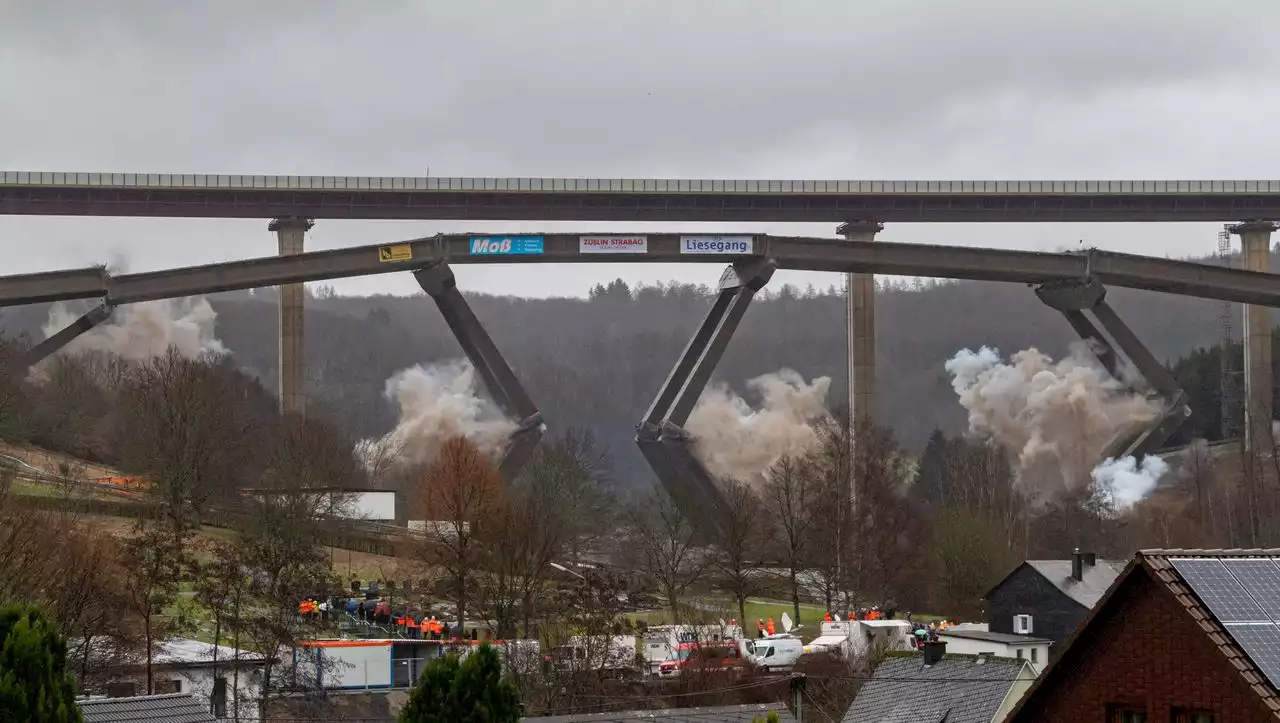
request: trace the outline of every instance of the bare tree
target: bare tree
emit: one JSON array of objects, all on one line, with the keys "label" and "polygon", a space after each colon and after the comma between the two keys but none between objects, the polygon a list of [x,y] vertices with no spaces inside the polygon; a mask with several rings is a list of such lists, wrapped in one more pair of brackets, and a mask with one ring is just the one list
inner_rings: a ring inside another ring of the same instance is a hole
[{"label": "bare tree", "polygon": [[149,477],[164,503],[172,525],[185,528],[197,524],[201,513],[213,502],[235,502],[236,490],[258,481],[261,440],[270,437],[261,407],[255,411],[245,400],[250,398],[261,401],[249,392],[247,378],[215,359],[187,359],[172,349],[167,354],[138,364],[127,378],[120,393],[121,415],[129,423],[118,425],[116,442],[124,468]]},{"label": "bare tree", "polygon": [[[247,518],[237,542],[235,556],[251,574],[251,584],[240,608],[235,629],[248,646],[267,657],[260,694],[262,708],[287,689],[311,690],[317,687],[318,666],[283,666],[309,632],[297,614],[300,599],[327,595],[339,587],[330,565],[329,555],[321,543],[332,509],[331,501],[314,488],[349,486],[355,473],[349,446],[326,425],[316,419],[279,418],[272,431],[263,479],[269,484],[248,502]],[[280,672],[289,670],[287,680]]]},{"label": "bare tree", "polygon": [[816,503],[813,498],[814,474],[813,466],[802,459],[786,456],[777,461],[770,470],[763,488],[763,498],[775,521],[773,526],[774,546],[779,552],[787,571],[790,596],[793,606],[793,615],[797,624],[801,622],[799,576],[808,557]]},{"label": "bare tree", "polygon": [[679,604],[685,593],[704,576],[712,560],[708,552],[695,544],[695,532],[692,522],[672,499],[660,491],[654,490],[651,494],[631,504],[628,510],[630,552],[638,557],[639,566],[656,583],[667,600],[674,623],[681,619]]},{"label": "bare tree", "polygon": [[746,629],[745,605],[748,598],[761,584],[759,567],[760,557],[766,537],[763,510],[759,497],[747,484],[734,479],[724,479],[720,484],[725,502],[725,523],[724,534],[718,542],[712,562],[720,588],[731,593],[737,603],[739,623]]},{"label": "bare tree", "polygon": [[502,483],[496,467],[474,444],[462,437],[455,437],[443,445],[435,462],[425,475],[413,502],[412,518],[424,520],[425,527],[416,545],[418,555],[426,564],[438,566],[444,570],[455,600],[459,627],[464,624],[469,594],[474,584],[474,574],[485,554],[486,534],[504,502]]},{"label": "bare tree", "polygon": [[128,574],[124,581],[128,608],[141,625],[144,650],[147,694],[154,694],[153,665],[154,646],[169,633],[171,622],[162,617],[165,608],[174,602],[189,559],[186,549],[187,537],[184,530],[176,530],[168,524],[140,519],[132,536],[124,542],[124,549]]},{"label": "bare tree", "polygon": [[[220,663],[232,668],[232,717],[239,721],[240,709],[239,691],[240,657],[241,612],[249,594],[249,579],[238,546],[217,540],[204,545],[209,562],[197,564],[193,572],[194,588],[197,601],[206,608],[213,620],[213,636],[212,663],[215,679],[221,675]],[[220,661],[218,657],[221,644],[229,636],[234,652],[232,661]],[[216,702],[211,700],[211,711],[217,715]]]}]

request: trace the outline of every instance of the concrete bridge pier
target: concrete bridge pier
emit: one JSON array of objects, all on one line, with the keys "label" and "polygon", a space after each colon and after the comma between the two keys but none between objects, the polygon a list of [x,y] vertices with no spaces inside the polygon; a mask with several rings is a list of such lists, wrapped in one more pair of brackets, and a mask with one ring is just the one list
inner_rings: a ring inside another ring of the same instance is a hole
[{"label": "concrete bridge pier", "polygon": [[[1243,336],[1245,401],[1244,428],[1245,449],[1255,460],[1257,454],[1271,451],[1277,440],[1273,440],[1271,433],[1273,388],[1272,355],[1270,308],[1247,303],[1243,308]],[[1231,233],[1241,236],[1242,270],[1270,273],[1270,247],[1272,234],[1278,226],[1272,221],[1250,220],[1230,227]]]},{"label": "concrete bridge pier", "polygon": [[[304,415],[305,409],[304,285],[299,283],[278,286],[279,330],[279,406],[282,415]],[[304,253],[305,234],[314,225],[310,218],[292,216],[274,218],[269,225],[269,230],[277,233],[279,256],[290,256]]]},{"label": "concrete bridge pier", "polygon": [[[854,426],[872,423],[875,418],[875,283],[873,274],[849,272],[846,276],[847,327],[848,399],[851,420]],[[883,227],[882,223],[866,220],[844,222],[836,231],[850,242],[872,242]]]}]

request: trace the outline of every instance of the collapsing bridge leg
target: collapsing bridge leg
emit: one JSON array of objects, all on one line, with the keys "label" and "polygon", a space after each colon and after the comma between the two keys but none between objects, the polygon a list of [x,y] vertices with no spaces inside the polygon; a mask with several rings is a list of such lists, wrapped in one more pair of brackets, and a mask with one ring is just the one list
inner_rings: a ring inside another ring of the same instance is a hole
[{"label": "collapsing bridge leg", "polygon": [[720,280],[719,291],[710,310],[681,355],[637,428],[636,443],[666,490],[695,525],[699,541],[708,542],[721,538],[725,529],[725,502],[714,479],[692,452],[693,439],[683,427],[729,343],[755,293],[765,286],[776,269],[776,263],[769,259],[754,259],[735,263],[726,269]]},{"label": "collapsing bridge leg", "polygon": [[[1087,341],[1109,373],[1118,381],[1129,382],[1121,370],[1116,348],[1129,360],[1153,393],[1162,401],[1165,410],[1160,417],[1134,437],[1117,439],[1106,451],[1105,456],[1116,459],[1131,456],[1139,458],[1156,451],[1174,434],[1191,415],[1186,394],[1169,371],[1156,359],[1131,330],[1118,316],[1105,300],[1106,290],[1095,278],[1086,281],[1052,282],[1042,284],[1036,288],[1037,296],[1046,304],[1062,313],[1080,336]],[[1114,347],[1084,314],[1085,309],[1090,311],[1114,342]]]},{"label": "collapsing bridge leg", "polygon": [[113,307],[104,302],[83,315],[73,323],[38,343],[25,353],[23,357],[23,367],[30,369],[68,344],[81,335],[89,331],[109,318],[113,311]]},{"label": "collapsing bridge leg", "polygon": [[511,481],[528,461],[546,429],[542,416],[458,289],[455,276],[448,264],[440,263],[414,272],[415,278],[423,290],[432,297],[468,359],[479,374],[493,400],[505,414],[520,421],[517,429],[511,435],[499,466],[503,479]]}]

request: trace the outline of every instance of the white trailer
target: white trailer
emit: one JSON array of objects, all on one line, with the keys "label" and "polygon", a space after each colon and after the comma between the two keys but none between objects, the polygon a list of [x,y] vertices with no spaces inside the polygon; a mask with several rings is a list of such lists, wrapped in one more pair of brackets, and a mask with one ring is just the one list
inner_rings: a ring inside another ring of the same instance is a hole
[{"label": "white trailer", "polygon": [[623,635],[610,636],[604,635],[595,636],[572,636],[566,644],[554,647],[551,652],[552,664],[558,671],[576,673],[593,673],[612,676],[624,676],[638,672],[637,663],[637,644],[635,636]]},{"label": "white trailer", "polygon": [[667,625],[650,627],[643,637],[642,656],[650,674],[656,675],[662,662],[669,659],[681,644],[732,640],[738,642],[741,655],[745,657],[751,652],[745,648],[746,641],[740,626],[721,625]]},{"label": "white trailer", "polygon": [[909,650],[911,646],[911,625],[903,620],[846,620],[842,621],[825,621],[821,623],[821,635],[805,646],[805,652],[832,651],[847,657],[855,657],[865,655],[874,648],[889,650]]}]

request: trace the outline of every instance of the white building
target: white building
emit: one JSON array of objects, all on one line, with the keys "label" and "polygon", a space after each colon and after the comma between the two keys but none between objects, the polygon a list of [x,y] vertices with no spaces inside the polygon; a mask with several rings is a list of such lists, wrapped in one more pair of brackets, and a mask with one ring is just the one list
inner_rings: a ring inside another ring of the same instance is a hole
[{"label": "white building", "polygon": [[242,650],[238,654],[235,648],[211,644],[189,639],[171,639],[161,643],[153,655],[153,673],[155,693],[189,693],[199,700],[208,702],[216,718],[234,718],[238,707],[239,721],[258,721],[260,686],[265,659],[261,654]]},{"label": "white building", "polygon": [[354,520],[390,523],[396,520],[395,491],[347,489],[332,487],[317,487],[284,491],[267,488],[245,488],[244,492],[261,501],[283,495],[303,495],[314,514]]},{"label": "white building", "polygon": [[[242,650],[237,654],[236,649],[226,646],[218,646],[190,639],[176,638],[157,643],[152,655],[152,688],[155,696],[190,695],[218,720],[233,719],[237,716],[240,721],[250,722],[259,720],[260,688],[265,659],[261,654]],[[95,696],[93,700],[126,698],[146,693],[146,661],[139,656],[131,656],[128,663],[113,666],[107,673],[106,696]]]},{"label": "white building", "polygon": [[1037,676],[1047,664],[1051,640],[1022,635],[986,631],[977,629],[949,629],[938,633],[938,640],[946,643],[948,653],[967,654],[983,654],[1012,659],[1025,660],[1031,664],[1031,668]]},{"label": "white building", "polygon": [[821,635],[805,646],[805,652],[816,652],[824,650],[832,650],[848,657],[861,656],[873,649],[888,650],[908,650],[911,646],[911,626],[906,620],[841,620],[821,622]]}]

